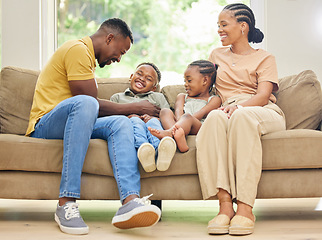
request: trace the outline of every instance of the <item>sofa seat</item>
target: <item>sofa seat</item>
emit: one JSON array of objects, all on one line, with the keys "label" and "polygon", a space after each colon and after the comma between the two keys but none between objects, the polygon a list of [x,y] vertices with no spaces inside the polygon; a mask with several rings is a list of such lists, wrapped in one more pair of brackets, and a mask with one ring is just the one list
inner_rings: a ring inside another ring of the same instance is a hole
[{"label": "sofa seat", "polygon": [[[36,172],[61,173],[62,168],[63,150],[63,140],[41,139],[9,134],[0,134],[0,145],[1,143],[0,154],[1,158],[0,165],[0,171],[3,170],[23,171]],[[87,154],[84,162],[83,173],[114,177],[113,172],[108,153],[107,145],[106,141],[99,139],[91,139]],[[163,172],[156,171],[151,173],[146,173],[139,164],[142,179],[157,176],[164,176],[198,174],[195,158],[196,153],[195,142],[195,136],[189,136],[188,143],[191,147],[191,150],[185,153],[181,153],[177,152],[170,167],[167,171]]]},{"label": "sofa seat", "polygon": [[[322,168],[322,132],[306,129],[299,129],[297,130],[289,130],[271,133],[262,137],[263,155],[263,170],[302,169],[311,169]],[[0,170],[15,170],[37,172],[42,172],[61,173],[63,153],[62,140],[53,140],[39,139],[16,135],[8,134],[0,134],[0,140],[1,144],[0,155],[3,156],[0,162]],[[181,175],[198,174],[197,166],[195,161],[196,153],[195,136],[188,136],[187,140],[190,147],[189,151],[185,153],[177,152],[168,170],[164,172],[156,171],[147,174],[140,165],[141,178],[148,178],[162,176],[172,176]],[[108,176],[113,177],[113,171],[109,159],[106,141],[99,139],[91,139],[84,165],[83,172],[90,174]],[[311,149],[303,152],[303,148]]]}]

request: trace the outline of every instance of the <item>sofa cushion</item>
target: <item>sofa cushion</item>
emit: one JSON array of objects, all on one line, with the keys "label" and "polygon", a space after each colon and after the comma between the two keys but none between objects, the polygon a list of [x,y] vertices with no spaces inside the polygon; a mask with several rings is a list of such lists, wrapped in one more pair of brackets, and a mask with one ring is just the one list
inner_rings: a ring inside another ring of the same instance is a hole
[{"label": "sofa cushion", "polygon": [[169,104],[171,109],[174,109],[174,107],[177,95],[180,93],[184,93],[186,92],[184,86],[185,85],[167,85],[169,86],[164,86],[161,90],[161,92],[165,97]]},{"label": "sofa cushion", "polygon": [[[63,140],[41,139],[10,134],[0,134],[0,154],[1,158],[0,165],[0,170],[13,170],[35,172],[45,172],[60,173],[62,169],[63,149]],[[107,143],[105,140],[97,139],[91,139],[86,156],[82,172],[96,175],[113,176],[113,172],[109,157]],[[172,163],[167,171],[163,172],[155,171],[152,173],[145,173],[140,164],[141,177],[145,178],[161,176],[182,175],[197,174],[197,168],[195,159],[196,153],[195,140],[195,136],[188,136],[187,140],[190,150],[185,153],[177,153],[172,161]]]},{"label": "sofa cushion", "polygon": [[6,67],[1,70],[0,91],[0,121],[1,133],[10,133],[15,134],[24,135],[26,131],[29,119],[29,116],[32,103],[35,86],[39,73],[39,71],[35,71],[16,67]]},{"label": "sofa cushion", "polygon": [[306,70],[296,75],[284,77],[279,80],[280,87],[276,94],[277,100],[277,104],[283,111],[286,117],[286,129],[317,129],[322,119],[322,99],[321,86],[314,72],[310,70]]},{"label": "sofa cushion", "polygon": [[320,131],[308,129],[295,129],[289,130],[275,132],[264,135],[261,139],[262,143],[263,155],[263,161],[262,166],[263,170],[270,170],[293,169],[301,169],[322,168],[322,163],[321,159],[322,153],[322,132]]},{"label": "sofa cushion", "polygon": [[130,86],[129,78],[97,78],[98,88],[98,98],[104,99],[108,99],[109,100],[112,95],[116,93],[123,92]]}]

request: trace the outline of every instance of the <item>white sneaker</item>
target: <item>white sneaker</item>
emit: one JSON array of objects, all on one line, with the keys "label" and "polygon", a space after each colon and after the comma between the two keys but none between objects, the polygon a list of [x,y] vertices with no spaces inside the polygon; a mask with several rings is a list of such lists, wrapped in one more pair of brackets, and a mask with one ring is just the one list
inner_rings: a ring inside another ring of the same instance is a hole
[{"label": "white sneaker", "polygon": [[155,159],[155,150],[153,146],[149,143],[143,143],[139,148],[137,152],[137,155],[140,162],[143,168],[146,172],[151,172],[155,170],[156,170]]},{"label": "white sneaker", "polygon": [[175,140],[171,137],[167,137],[169,136],[162,138],[162,139],[159,144],[158,149],[157,168],[160,171],[166,171],[169,167],[174,156],[177,148]]},{"label": "white sneaker", "polygon": [[127,203],[119,208],[112,220],[112,224],[116,227],[122,229],[127,229],[139,227],[147,227],[155,225],[159,220],[161,215],[161,211],[156,205],[151,205],[151,201],[147,199],[153,194],[142,198],[136,198]]}]

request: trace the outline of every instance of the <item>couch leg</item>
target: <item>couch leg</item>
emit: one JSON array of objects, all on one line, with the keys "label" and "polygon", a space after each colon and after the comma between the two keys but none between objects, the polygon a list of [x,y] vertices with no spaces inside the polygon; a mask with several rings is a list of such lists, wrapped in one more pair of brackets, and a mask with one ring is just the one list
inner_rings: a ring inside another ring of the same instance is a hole
[{"label": "couch leg", "polygon": [[[151,200],[151,204],[155,205],[156,206],[162,211],[162,200]],[[161,216],[159,220],[160,222],[161,220]]]},{"label": "couch leg", "polygon": [[152,204],[158,207],[158,209],[159,207],[161,211],[162,209],[162,200],[151,200],[151,204]]}]

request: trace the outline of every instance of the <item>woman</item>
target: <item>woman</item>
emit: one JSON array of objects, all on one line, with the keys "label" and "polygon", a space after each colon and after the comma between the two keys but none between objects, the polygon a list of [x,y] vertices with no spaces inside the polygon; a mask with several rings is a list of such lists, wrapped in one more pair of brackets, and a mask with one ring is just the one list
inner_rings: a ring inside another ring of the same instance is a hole
[{"label": "woman", "polygon": [[[278,89],[278,78],[275,58],[267,52],[261,49],[253,49],[248,42],[260,43],[265,35],[255,27],[255,19],[252,10],[244,4],[231,4],[226,6],[220,14],[218,20],[218,31],[223,46],[212,51],[208,60],[218,65],[216,85],[217,94],[221,97],[223,103],[222,107],[209,113],[197,136],[197,157],[200,180],[204,199],[212,199],[216,196],[219,200],[220,210],[217,216],[208,223],[208,232],[212,234],[219,234],[244,235],[253,233],[255,218],[252,211],[257,192],[257,188],[262,169],[262,156],[261,135],[276,131],[285,130],[285,119],[283,113],[275,103],[276,99],[272,93]],[[237,203],[237,209],[236,214],[233,208],[233,201]]]}]

